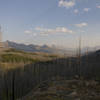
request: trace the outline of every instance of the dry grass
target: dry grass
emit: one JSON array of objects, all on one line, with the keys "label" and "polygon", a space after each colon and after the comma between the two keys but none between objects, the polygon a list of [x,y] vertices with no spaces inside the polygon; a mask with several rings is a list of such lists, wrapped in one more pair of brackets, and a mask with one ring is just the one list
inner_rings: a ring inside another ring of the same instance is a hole
[{"label": "dry grass", "polygon": [[21,67],[27,64],[29,64],[41,61],[47,61],[58,58],[61,58],[63,56],[53,54],[43,53],[34,52],[36,53],[30,53],[26,52],[13,49],[9,48],[11,49],[8,49],[0,50],[0,67],[1,65],[3,69],[9,69],[18,67],[22,66]]}]

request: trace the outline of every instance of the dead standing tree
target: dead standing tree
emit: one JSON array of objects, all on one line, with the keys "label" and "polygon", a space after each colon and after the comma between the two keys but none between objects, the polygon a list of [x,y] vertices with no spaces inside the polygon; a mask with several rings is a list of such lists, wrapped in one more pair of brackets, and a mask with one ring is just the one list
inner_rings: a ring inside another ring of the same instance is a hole
[{"label": "dead standing tree", "polygon": [[80,79],[81,76],[81,35],[79,38],[79,44],[78,57],[78,75]]},{"label": "dead standing tree", "polygon": [[12,100],[15,100],[15,71],[12,71]]}]

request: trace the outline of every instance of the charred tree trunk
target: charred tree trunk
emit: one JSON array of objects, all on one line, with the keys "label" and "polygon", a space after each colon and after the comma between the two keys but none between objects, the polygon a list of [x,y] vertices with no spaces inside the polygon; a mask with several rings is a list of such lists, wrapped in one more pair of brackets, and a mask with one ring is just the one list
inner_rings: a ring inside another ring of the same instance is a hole
[{"label": "charred tree trunk", "polygon": [[15,100],[15,72],[13,70],[12,75],[12,100]]}]

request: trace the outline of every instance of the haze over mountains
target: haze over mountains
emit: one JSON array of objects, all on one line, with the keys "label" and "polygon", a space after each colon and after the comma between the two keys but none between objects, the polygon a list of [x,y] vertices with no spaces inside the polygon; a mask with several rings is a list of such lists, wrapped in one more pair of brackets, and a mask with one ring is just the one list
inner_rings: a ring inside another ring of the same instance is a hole
[{"label": "haze over mountains", "polygon": [[[66,54],[64,55],[70,56],[74,55],[78,52],[76,51],[77,49],[72,48],[74,49],[70,48],[64,48],[58,47],[54,45],[53,46],[43,45],[42,46],[38,45],[31,44],[27,45],[22,43],[18,43],[11,41],[6,40],[8,41],[4,42],[4,46],[10,48],[14,48],[18,50],[21,50],[27,52],[40,52],[49,53],[53,54],[51,53],[58,54]],[[89,53],[90,52],[100,49],[100,46],[95,46],[97,47],[86,47],[82,48],[82,53],[88,52],[87,51],[87,49]]]},{"label": "haze over mountains", "polygon": [[10,48],[14,48],[18,50],[21,50],[27,52],[38,52],[51,53],[60,54],[73,55],[74,54],[74,50],[70,49],[71,48],[68,49],[60,48],[53,45],[53,46],[44,45],[40,46],[40,45],[29,44],[29,45],[24,44],[20,43],[22,44],[14,42],[6,40],[8,41],[4,42],[4,46]]}]

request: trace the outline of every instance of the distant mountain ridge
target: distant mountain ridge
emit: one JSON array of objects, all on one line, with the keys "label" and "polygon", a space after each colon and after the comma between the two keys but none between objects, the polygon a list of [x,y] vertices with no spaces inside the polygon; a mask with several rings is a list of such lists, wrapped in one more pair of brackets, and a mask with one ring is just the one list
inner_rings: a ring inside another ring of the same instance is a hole
[{"label": "distant mountain ridge", "polygon": [[40,52],[49,53],[62,54],[69,55],[73,55],[74,52],[70,50],[66,50],[62,48],[58,48],[55,46],[51,46],[51,47],[47,45],[42,45],[42,46],[31,44],[28,45],[24,44],[20,43],[22,44],[10,41],[6,41],[5,43],[4,41],[4,46],[10,48],[14,48],[18,50],[21,50],[27,52]]},{"label": "distant mountain ridge", "polygon": [[[51,53],[56,54],[62,54],[68,56],[76,55],[78,53],[77,50],[79,49],[73,49],[75,48],[71,49],[73,48],[68,48],[58,47],[54,45],[53,46],[43,45],[42,46],[38,45],[31,44],[27,45],[22,43],[18,43],[11,41],[6,40],[8,41],[4,42],[3,43],[4,47],[13,48],[19,50],[21,50],[27,52],[40,52],[49,53],[53,54]],[[100,46],[95,46],[97,47],[86,47],[82,48],[81,52],[83,53],[81,54],[84,54],[88,52],[94,52],[99,50],[100,48]]]}]

